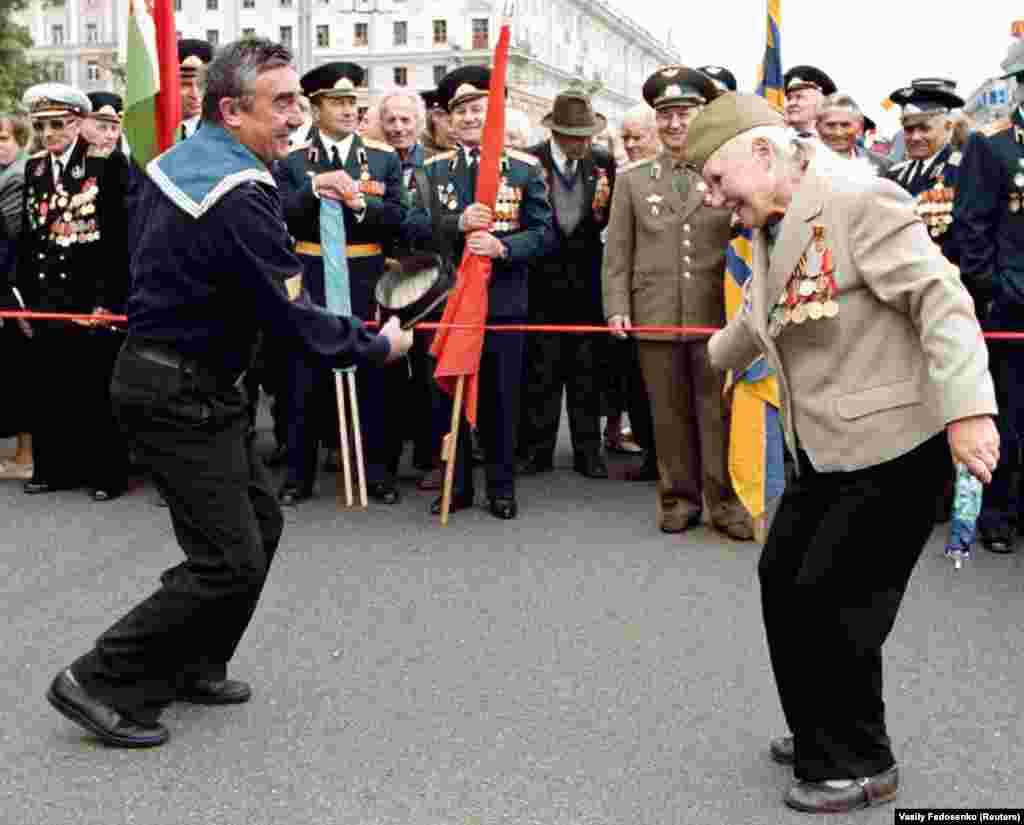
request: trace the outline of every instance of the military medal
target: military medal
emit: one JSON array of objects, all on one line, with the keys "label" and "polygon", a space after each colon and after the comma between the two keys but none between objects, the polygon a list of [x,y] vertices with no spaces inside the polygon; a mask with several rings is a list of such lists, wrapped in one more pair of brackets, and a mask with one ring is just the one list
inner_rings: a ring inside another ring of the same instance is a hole
[{"label": "military medal", "polygon": [[813,233],[815,248],[818,253],[823,253],[825,250],[825,228],[823,224],[813,224]]},{"label": "military medal", "polygon": [[822,307],[824,317],[831,319],[836,317],[838,315],[839,309],[838,303],[834,300],[830,299],[825,301]]},{"label": "military medal", "polygon": [[822,304],[817,301],[812,301],[805,305],[808,317],[812,320],[818,320],[822,318],[824,313]]},{"label": "military medal", "polygon": [[78,164],[71,169],[71,175],[74,179],[78,180],[84,178],[84,169],[82,165]]},{"label": "military medal", "polygon": [[1014,178],[1014,185],[1019,189],[1024,189],[1024,172],[1018,172]]},{"label": "military medal", "polygon": [[1011,212],[1016,214],[1020,211],[1021,207],[1021,195],[1018,193],[1012,193],[1010,197],[1010,202],[1009,207]]},{"label": "military medal", "polygon": [[802,324],[808,319],[807,309],[804,304],[798,304],[792,311],[792,321],[797,324]]}]

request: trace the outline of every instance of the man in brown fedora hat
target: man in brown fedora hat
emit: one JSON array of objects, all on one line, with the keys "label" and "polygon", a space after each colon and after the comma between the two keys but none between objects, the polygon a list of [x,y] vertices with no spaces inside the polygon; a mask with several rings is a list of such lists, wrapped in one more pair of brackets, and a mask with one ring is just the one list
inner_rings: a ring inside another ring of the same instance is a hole
[{"label": "man in brown fedora hat", "polygon": [[[541,125],[551,131],[550,139],[527,150],[538,158],[546,173],[554,217],[555,249],[533,263],[530,273],[529,315],[531,323],[556,324],[597,324],[602,322],[600,275],[603,253],[602,231],[606,228],[615,173],[615,160],[605,151],[592,146],[592,138],[607,127],[607,119],[595,112],[587,94],[571,89],[559,94]],[[527,337],[520,442],[520,472],[533,473],[551,470],[561,415],[563,387],[566,393],[575,470],[589,478],[607,478],[608,471],[601,453],[599,356],[604,340],[593,334],[534,334]]]}]

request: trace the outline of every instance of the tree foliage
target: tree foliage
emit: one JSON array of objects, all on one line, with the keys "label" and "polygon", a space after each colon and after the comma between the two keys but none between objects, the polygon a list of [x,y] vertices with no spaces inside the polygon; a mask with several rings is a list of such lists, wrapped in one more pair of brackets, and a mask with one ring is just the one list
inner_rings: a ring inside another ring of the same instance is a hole
[{"label": "tree foliage", "polygon": [[48,80],[52,74],[51,67],[43,62],[28,60],[26,51],[32,47],[33,41],[27,28],[14,21],[14,15],[28,7],[28,0],[0,0],[0,111],[18,106],[25,90],[31,85]]}]

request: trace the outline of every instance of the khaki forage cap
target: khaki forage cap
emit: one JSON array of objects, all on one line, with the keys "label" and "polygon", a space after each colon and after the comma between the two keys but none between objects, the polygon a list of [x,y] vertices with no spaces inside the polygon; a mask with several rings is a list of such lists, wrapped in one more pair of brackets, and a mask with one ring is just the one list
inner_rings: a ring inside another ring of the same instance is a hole
[{"label": "khaki forage cap", "polygon": [[783,116],[766,100],[756,95],[744,93],[725,93],[706,105],[690,125],[684,152],[686,160],[702,170],[709,157],[726,142],[742,133],[761,126],[785,126]]}]

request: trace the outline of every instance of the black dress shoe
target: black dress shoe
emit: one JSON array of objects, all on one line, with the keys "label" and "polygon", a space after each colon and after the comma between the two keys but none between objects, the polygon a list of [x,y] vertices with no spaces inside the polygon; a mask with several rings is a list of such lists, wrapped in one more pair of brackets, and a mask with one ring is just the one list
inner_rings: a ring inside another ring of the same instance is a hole
[{"label": "black dress shoe", "polygon": [[795,756],[794,741],[792,736],[785,736],[772,739],[770,743],[770,753],[772,760],[779,764],[788,765],[793,765],[795,761]]},{"label": "black dress shoe", "polygon": [[888,770],[870,777],[822,782],[796,781],[784,798],[785,803],[790,807],[803,812],[814,813],[843,813],[874,805],[880,805],[894,800],[898,792],[899,779],[898,768],[894,766]]},{"label": "black dress shoe", "polygon": [[531,455],[521,460],[516,467],[516,473],[523,476],[540,474],[554,470],[552,458],[543,458],[536,455]]},{"label": "black dress shoe", "polygon": [[982,543],[985,548],[994,553],[1001,554],[1007,554],[1013,552],[1013,536],[1008,532],[1004,533],[1000,532],[995,532],[987,534],[982,533]]},{"label": "black dress shoe", "polygon": [[[452,512],[473,507],[474,503],[474,496],[467,494],[452,493],[449,512]],[[434,515],[441,515],[442,509],[443,496],[435,499],[430,508],[430,513]]]},{"label": "black dress shoe", "polygon": [[509,520],[516,518],[518,511],[517,503],[515,497],[510,497],[494,496],[489,498],[489,512],[498,519]]},{"label": "black dress shoe", "polygon": [[286,483],[281,489],[278,494],[279,503],[283,506],[295,506],[299,503],[312,498],[312,490],[302,488],[298,485],[291,483]]},{"label": "black dress shoe", "polygon": [[112,707],[88,694],[71,673],[70,668],[66,668],[56,676],[47,692],[47,699],[56,710],[69,719],[85,728],[107,745],[119,747],[152,747],[161,745],[168,741],[169,732],[161,723],[143,724],[132,720]]},{"label": "black dress shoe", "polygon": [[90,497],[93,501],[100,502],[110,501],[119,497],[124,494],[124,490],[113,488],[96,488],[90,491]]},{"label": "black dress shoe", "polygon": [[582,475],[589,478],[600,479],[607,479],[609,476],[607,466],[604,459],[599,452],[577,452],[574,457],[574,470]]},{"label": "black dress shoe", "polygon": [[394,505],[399,501],[400,495],[396,485],[385,482],[378,482],[369,485],[367,490],[369,497],[388,505]]},{"label": "black dress shoe", "polygon": [[179,697],[182,701],[194,704],[207,705],[221,705],[240,704],[249,701],[252,694],[251,687],[246,682],[231,679],[217,680],[201,679],[194,682],[185,689]]},{"label": "black dress shoe", "polygon": [[60,488],[45,481],[30,481],[25,482],[23,486],[23,490],[26,494],[33,495],[55,492]]},{"label": "black dress shoe", "polygon": [[281,444],[276,447],[267,457],[264,463],[269,467],[275,467],[283,465],[287,459],[287,445]]}]

